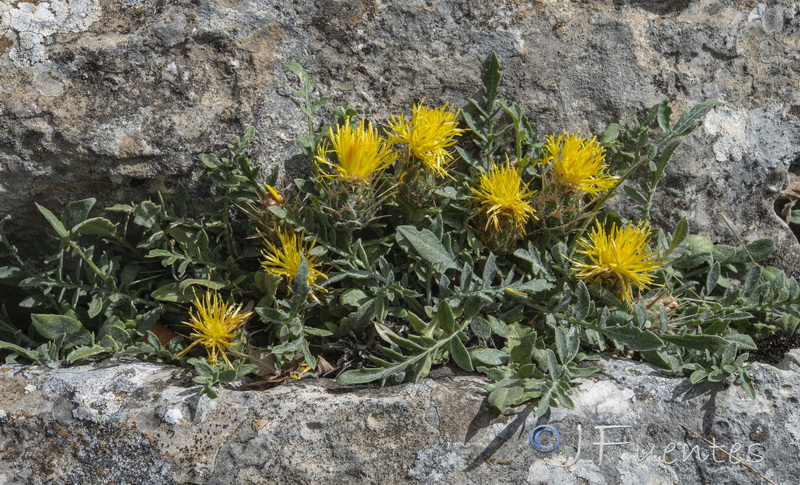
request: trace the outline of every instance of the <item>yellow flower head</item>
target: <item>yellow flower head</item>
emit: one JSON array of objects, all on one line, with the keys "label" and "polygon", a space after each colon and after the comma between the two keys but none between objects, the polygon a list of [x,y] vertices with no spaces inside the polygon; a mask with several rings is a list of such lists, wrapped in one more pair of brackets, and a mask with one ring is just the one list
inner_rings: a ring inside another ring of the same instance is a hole
[{"label": "yellow flower head", "polygon": [[501,231],[500,219],[511,220],[520,233],[524,235],[524,229],[529,217],[536,218],[534,209],[530,204],[528,200],[536,191],[527,191],[528,184],[523,185],[519,171],[507,161],[505,165],[493,165],[487,173],[480,175],[477,188],[470,188],[474,194],[473,200],[480,204],[487,217],[486,229],[491,222],[495,229]]},{"label": "yellow flower head", "polygon": [[306,242],[303,235],[292,232],[285,232],[279,229],[277,234],[280,244],[276,245],[271,242],[266,242],[266,248],[260,252],[262,256],[261,266],[266,272],[286,279],[288,284],[292,284],[302,261],[301,255],[305,257],[308,267],[308,284],[315,287],[320,288],[315,282],[319,278],[328,279],[319,269],[315,256],[309,254],[317,241]]},{"label": "yellow flower head", "polygon": [[[368,185],[375,175],[387,167],[397,159],[397,154],[384,139],[379,136],[377,130],[362,119],[354,129],[348,117],[343,125],[328,129],[328,139],[319,148],[314,160],[319,172],[323,177],[338,180],[346,180],[360,182]],[[327,157],[331,153],[336,154],[336,163],[329,161]],[[334,169],[333,173],[326,170],[325,166]]]},{"label": "yellow flower head", "polygon": [[579,138],[578,133],[570,135],[565,133],[557,139],[552,136],[548,137],[548,141],[545,146],[546,152],[543,162],[552,165],[554,174],[558,183],[573,190],[586,192],[593,195],[609,190],[616,185],[618,177],[608,175],[605,171],[608,166],[605,162],[605,149],[593,138]]},{"label": "yellow flower head", "polygon": [[194,309],[189,312],[189,322],[183,322],[194,331],[188,336],[195,341],[178,354],[175,358],[180,358],[196,345],[200,344],[205,347],[211,362],[216,362],[219,353],[229,368],[233,367],[225,352],[236,344],[241,334],[236,330],[251,317],[252,312],[242,312],[242,305],[235,306],[224,301],[216,291],[207,291],[203,297],[197,297],[193,303]]},{"label": "yellow flower head", "polygon": [[621,299],[630,304],[633,300],[633,285],[642,290],[647,289],[654,279],[653,273],[663,267],[663,261],[651,247],[649,239],[650,225],[645,221],[635,225],[629,223],[621,228],[615,225],[608,234],[598,221],[587,239],[578,240],[578,243],[583,249],[576,252],[585,255],[589,262],[572,261],[574,270],[578,278],[589,282],[604,285],[610,285],[619,289]]},{"label": "yellow flower head", "polygon": [[420,103],[413,106],[411,120],[407,121],[402,114],[398,117],[393,116],[388,127],[394,132],[390,137],[390,141],[395,144],[404,143],[409,144],[409,150],[414,157],[422,161],[428,169],[443,176],[448,176],[445,169],[453,160],[453,154],[447,149],[456,143],[455,137],[468,130],[458,128],[458,111],[449,111],[449,105],[445,105],[439,108],[431,109]]}]

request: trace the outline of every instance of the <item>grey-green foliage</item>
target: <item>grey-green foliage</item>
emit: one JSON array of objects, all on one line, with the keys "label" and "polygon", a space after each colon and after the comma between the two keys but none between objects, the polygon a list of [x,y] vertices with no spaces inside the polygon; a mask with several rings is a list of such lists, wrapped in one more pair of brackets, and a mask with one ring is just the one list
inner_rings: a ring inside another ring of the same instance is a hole
[{"label": "grey-green foliage", "polygon": [[59,216],[43,206],[37,206],[47,224],[48,236],[38,241],[44,256],[37,265],[22,258],[0,230],[0,238],[8,265],[0,268],[1,284],[12,284],[27,294],[18,305],[33,313],[28,332],[0,317],[1,338],[6,340],[0,346],[38,362],[65,359],[70,362],[98,354],[122,354],[148,355],[154,359],[164,360],[178,349],[175,341],[165,347],[147,331],[155,325],[168,325],[185,320],[185,305],[206,288],[221,289],[240,295],[252,292],[254,273],[247,267],[257,255],[257,242],[244,238],[255,232],[246,220],[236,220],[234,212],[240,204],[259,200],[263,193],[258,171],[252,168],[244,154],[255,132],[249,128],[247,133],[228,146],[227,156],[205,155],[201,158],[216,192],[209,197],[190,197],[180,185],[168,200],[160,195],[157,201],[146,200],[136,204],[117,204],[97,212],[95,199],[89,198],[68,204]]}]

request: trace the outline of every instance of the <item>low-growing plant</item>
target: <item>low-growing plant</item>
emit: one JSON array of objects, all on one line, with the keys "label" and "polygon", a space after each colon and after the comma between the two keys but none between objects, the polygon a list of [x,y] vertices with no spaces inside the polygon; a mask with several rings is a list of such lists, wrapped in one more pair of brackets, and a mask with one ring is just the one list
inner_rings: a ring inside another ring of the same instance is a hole
[{"label": "low-growing plant", "polygon": [[[483,95],[462,112],[449,105],[430,106],[424,101],[393,117],[382,129],[345,104],[334,109],[327,123],[318,119],[327,99],[315,97],[314,82],[298,63],[287,64],[302,85],[295,94],[309,130],[297,138],[312,170],[308,177],[279,183],[276,170],[264,178],[245,156],[255,132],[251,127],[222,154],[201,156],[213,189],[206,197],[190,197],[182,187],[153,201],[113,205],[97,213],[94,198],[73,202],[59,215],[38,206],[49,226],[42,260],[26,260],[0,231],[0,284],[25,294],[17,304],[31,312],[31,326],[17,326],[3,309],[0,313],[0,343],[10,362],[19,357],[37,362],[74,361],[96,355],[130,355],[193,366],[203,392],[213,396],[215,385],[246,380],[253,386],[308,376],[333,375],[340,384],[415,382],[428,375],[432,367],[448,363],[486,375],[489,404],[501,410],[537,399],[537,417],[553,406],[573,407],[569,392],[572,381],[598,371],[590,364],[605,354],[642,359],[671,374],[688,376],[692,383],[736,377],[748,394],[754,395],[746,351],[756,348],[754,340],[780,332],[794,334],[800,324],[800,285],[781,271],[758,264],[775,250],[771,239],[736,246],[716,245],[703,236],[691,235],[684,219],[670,233],[650,225],[650,209],[673,152],[718,102],[700,103],[675,118],[666,100],[628,121],[611,124],[598,138],[568,132],[540,138],[521,106],[502,99],[500,64],[492,53],[483,76]],[[639,220],[624,220],[605,206],[611,196],[626,197],[639,209]]]}]

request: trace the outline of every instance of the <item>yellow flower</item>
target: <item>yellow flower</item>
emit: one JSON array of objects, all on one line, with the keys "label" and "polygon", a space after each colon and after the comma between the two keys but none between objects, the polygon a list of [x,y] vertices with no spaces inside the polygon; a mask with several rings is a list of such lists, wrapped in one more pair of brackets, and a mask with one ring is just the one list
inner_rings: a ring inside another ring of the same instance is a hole
[{"label": "yellow flower", "polygon": [[446,104],[439,108],[431,109],[420,103],[412,107],[412,117],[411,121],[406,121],[404,116],[392,117],[388,127],[395,133],[390,135],[390,141],[395,144],[408,143],[410,152],[413,156],[422,161],[428,169],[443,176],[448,176],[446,168],[454,158],[453,154],[446,149],[456,144],[455,137],[468,130],[458,128],[458,112],[449,111],[449,106]]},{"label": "yellow flower", "polygon": [[616,185],[618,178],[604,173],[608,166],[605,162],[605,150],[595,139],[579,138],[578,133],[570,135],[565,133],[557,139],[552,136],[548,137],[548,141],[545,146],[547,153],[544,158],[544,162],[552,165],[554,174],[558,183],[573,190],[586,192],[595,195],[608,190]]},{"label": "yellow flower", "polygon": [[216,291],[207,291],[203,298],[197,297],[193,304],[195,309],[189,312],[189,322],[183,322],[194,331],[188,336],[195,341],[177,354],[175,358],[180,358],[197,345],[201,344],[205,347],[211,362],[216,362],[219,353],[229,368],[233,367],[226,353],[236,343],[240,336],[237,328],[244,324],[251,316],[253,312],[242,312],[242,305],[235,306],[224,301]]},{"label": "yellow flower", "polygon": [[536,191],[527,191],[528,184],[523,185],[519,171],[511,166],[508,160],[505,165],[493,165],[486,174],[479,175],[478,188],[470,188],[474,194],[473,199],[481,205],[487,216],[486,229],[491,222],[497,231],[501,230],[500,220],[503,219],[512,221],[520,233],[524,235],[524,228],[530,216],[536,219],[535,210],[527,200]]},{"label": "yellow flower", "polygon": [[307,280],[309,285],[320,288],[315,282],[319,278],[327,279],[327,276],[322,273],[318,267],[315,256],[308,255],[317,241],[306,242],[302,234],[285,232],[279,229],[277,234],[280,244],[276,245],[271,242],[266,243],[267,247],[261,251],[263,258],[260,265],[266,272],[286,279],[288,284],[292,284],[302,261],[301,255],[305,257],[308,267],[308,275]]},{"label": "yellow flower", "polygon": [[[385,140],[380,137],[376,129],[370,125],[365,125],[363,118],[355,128],[350,123],[349,117],[342,126],[337,126],[335,133],[333,128],[329,128],[328,139],[319,148],[314,160],[319,172],[323,177],[338,180],[347,180],[361,182],[368,185],[375,175],[395,161],[398,155]],[[336,162],[330,162],[327,157],[331,153],[336,154]],[[335,171],[332,173],[325,169],[325,165]]]},{"label": "yellow flower", "polygon": [[651,247],[649,239],[650,225],[645,221],[635,226],[630,222],[622,228],[614,226],[608,234],[598,221],[587,239],[578,240],[578,244],[584,249],[576,251],[588,258],[588,263],[573,261],[573,270],[577,272],[576,276],[591,283],[606,284],[619,289],[621,299],[631,305],[633,298],[633,284],[642,291],[652,284],[654,277],[653,273],[663,267],[663,261]]}]

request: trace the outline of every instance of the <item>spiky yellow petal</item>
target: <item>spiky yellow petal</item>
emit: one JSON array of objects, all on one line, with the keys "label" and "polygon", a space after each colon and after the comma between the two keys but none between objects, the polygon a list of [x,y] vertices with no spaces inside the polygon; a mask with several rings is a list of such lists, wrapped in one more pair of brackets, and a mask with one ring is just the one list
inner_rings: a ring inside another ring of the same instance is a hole
[{"label": "spiky yellow petal", "polygon": [[458,111],[451,111],[447,104],[435,109],[429,108],[420,102],[412,107],[412,119],[407,121],[403,115],[392,117],[388,128],[393,131],[389,138],[390,142],[396,144],[408,144],[410,153],[416,158],[422,161],[429,170],[443,176],[448,176],[446,169],[454,158],[453,153],[447,149],[456,144],[456,137],[468,130],[458,128]]},{"label": "spiky yellow petal", "polygon": [[205,347],[210,361],[216,362],[219,353],[229,368],[233,367],[226,353],[240,339],[240,334],[237,329],[251,317],[252,312],[243,312],[241,303],[237,306],[225,302],[217,292],[208,290],[203,297],[197,297],[193,303],[194,309],[189,311],[189,322],[183,322],[194,331],[188,336],[195,341],[175,356],[179,358],[187,353],[190,349],[199,344]]},{"label": "spiky yellow petal", "polygon": [[[362,119],[356,127],[352,126],[348,117],[343,125],[328,129],[328,138],[319,148],[314,160],[320,175],[325,178],[363,183],[368,185],[378,173],[393,163],[398,155],[385,140],[380,137],[376,129]],[[329,161],[328,154],[335,154],[335,162]]]},{"label": "spiky yellow petal", "polygon": [[315,256],[308,254],[315,245],[317,241],[306,242],[303,235],[292,232],[286,232],[280,229],[276,231],[279,244],[267,242],[265,248],[261,252],[262,257],[261,266],[263,270],[278,277],[285,278],[288,284],[292,284],[298,272],[303,257],[305,257],[308,267],[308,275],[307,280],[309,285],[320,288],[315,282],[320,278],[327,279],[326,275],[320,270]]},{"label": "spiky yellow petal", "polygon": [[520,233],[524,235],[526,222],[531,217],[536,218],[534,208],[529,204],[529,199],[536,191],[527,191],[529,184],[523,184],[519,171],[507,161],[505,165],[493,165],[487,173],[480,175],[477,188],[470,188],[474,194],[473,200],[481,205],[481,210],[487,215],[486,229],[491,223],[497,231],[501,231],[501,221],[506,220],[511,221]]},{"label": "spiky yellow petal", "polygon": [[645,221],[635,225],[630,222],[623,227],[613,226],[608,234],[598,221],[587,239],[578,240],[578,244],[582,249],[575,252],[585,256],[588,262],[572,261],[577,278],[593,283],[615,287],[619,290],[620,298],[630,304],[633,300],[633,285],[642,290],[648,289],[654,279],[654,273],[663,267],[663,261],[650,246],[649,235],[651,231],[649,223]]},{"label": "spiky yellow petal", "polygon": [[553,136],[548,137],[545,147],[546,153],[543,162],[551,165],[554,177],[559,184],[575,191],[582,191],[594,195],[607,191],[616,185],[618,177],[608,175],[605,170],[609,167],[605,163],[605,150],[595,139],[582,138],[576,133],[570,135],[565,133],[557,139]]}]

